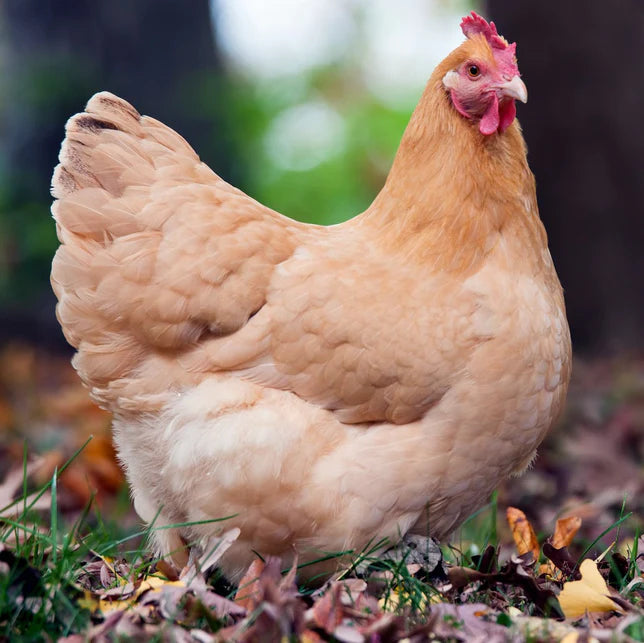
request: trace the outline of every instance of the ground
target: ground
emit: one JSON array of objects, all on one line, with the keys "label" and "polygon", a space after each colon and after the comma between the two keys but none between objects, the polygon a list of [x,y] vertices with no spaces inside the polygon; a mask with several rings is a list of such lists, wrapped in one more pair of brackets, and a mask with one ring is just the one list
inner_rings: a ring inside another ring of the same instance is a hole
[{"label": "ground", "polygon": [[41,640],[96,641],[153,639],[187,641],[244,640],[368,641],[411,640],[497,641],[603,640],[644,641],[644,469],[644,360],[635,358],[576,358],[566,415],[545,442],[534,465],[526,474],[503,485],[484,510],[470,520],[450,543],[427,543],[386,562],[366,560],[320,588],[298,587],[295,570],[286,574],[277,560],[256,561],[238,587],[231,587],[214,571],[225,542],[216,551],[196,552],[182,571],[150,559],[145,550],[145,531],[135,516],[111,444],[108,415],[93,406],[69,364],[69,355],[53,355],[34,347],[15,344],[0,350],[0,509],[0,636],[5,640]]}]

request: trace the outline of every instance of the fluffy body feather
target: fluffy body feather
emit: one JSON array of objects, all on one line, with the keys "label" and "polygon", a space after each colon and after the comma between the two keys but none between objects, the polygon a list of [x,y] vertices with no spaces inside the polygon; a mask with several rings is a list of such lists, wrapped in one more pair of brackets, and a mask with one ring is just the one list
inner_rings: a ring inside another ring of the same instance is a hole
[{"label": "fluffy body feather", "polygon": [[326,228],[297,223],[259,204],[215,175],[178,134],[107,92],[92,97],[85,112],[70,119],[53,183],[53,211],[61,244],[53,263],[52,283],[59,300],[57,314],[69,342],[78,349],[73,363],[95,400],[114,414],[115,438],[141,518],[158,526],[234,516],[224,521],[156,532],[159,551],[179,557],[182,545],[238,526],[241,535],[221,562],[225,573],[235,578],[257,553],[310,560],[326,552],[362,549],[368,543],[414,531],[443,538],[485,501],[500,480],[525,468],[562,408],[569,378],[570,343],[561,290],[538,215],[534,183],[516,120],[488,136],[479,131],[480,114],[461,114],[442,79],[472,57],[494,65],[494,49],[480,34],[473,34],[436,69],[406,131],[387,182],[369,209],[346,223]]}]

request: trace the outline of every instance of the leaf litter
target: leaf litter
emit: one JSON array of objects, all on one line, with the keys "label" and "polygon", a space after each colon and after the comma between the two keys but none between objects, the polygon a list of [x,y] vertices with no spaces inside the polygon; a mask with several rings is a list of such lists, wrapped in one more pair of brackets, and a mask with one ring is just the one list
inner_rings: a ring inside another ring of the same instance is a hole
[{"label": "leaf litter", "polygon": [[[642,517],[644,486],[641,463],[644,458],[644,362],[600,360],[577,364],[565,420],[544,445],[534,468],[522,478],[508,481],[489,510],[493,515],[497,505],[505,509],[507,521],[499,521],[498,533],[483,535],[470,525],[463,529],[455,547],[428,545],[424,556],[419,556],[420,541],[401,558],[400,553],[344,571],[316,589],[297,586],[296,566],[285,571],[278,559],[255,560],[236,589],[216,574],[216,562],[237,537],[235,529],[200,549],[193,547],[187,564],[182,570],[165,561],[145,559],[143,546],[129,554],[118,547],[110,555],[87,547],[77,521],[87,516],[90,501],[107,516],[117,511],[126,492],[109,435],[109,417],[90,403],[64,358],[45,357],[30,347],[11,347],[0,354],[0,522],[4,533],[0,547],[0,581],[8,602],[0,612],[0,625],[8,638],[17,633],[15,613],[46,614],[47,624],[60,618],[59,594],[51,588],[65,547],[77,555],[64,596],[77,613],[54,638],[65,641],[164,640],[189,641],[427,641],[644,641],[644,542]],[[52,541],[46,518],[54,501],[68,531]],[[121,521],[131,531],[140,531],[136,517],[127,509]],[[94,437],[70,464],[66,462],[90,437]],[[43,537],[43,545],[29,548],[23,543]],[[25,442],[35,457],[24,458]],[[51,481],[56,479],[54,500]]]}]

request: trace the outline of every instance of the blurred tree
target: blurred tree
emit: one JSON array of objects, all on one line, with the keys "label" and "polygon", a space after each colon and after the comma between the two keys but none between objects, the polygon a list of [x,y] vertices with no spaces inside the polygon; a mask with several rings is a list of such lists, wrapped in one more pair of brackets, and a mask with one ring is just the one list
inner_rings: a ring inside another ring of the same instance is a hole
[{"label": "blurred tree", "polygon": [[48,283],[49,263],[56,245],[54,225],[48,214],[50,178],[63,134],[63,124],[70,115],[81,110],[90,96],[98,90],[109,90],[131,101],[143,113],[150,113],[179,131],[194,145],[207,163],[225,177],[230,178],[230,148],[224,124],[226,104],[217,93],[221,82],[221,70],[214,43],[208,0],[192,0],[187,4],[170,0],[6,0],[0,4],[0,23],[3,33],[3,69],[1,91],[2,144],[0,154],[0,333],[28,332],[30,323],[35,323],[34,332],[50,331],[60,336],[53,317],[53,300]]},{"label": "blurred tree", "polygon": [[644,3],[640,0],[620,0],[616,2],[563,0],[554,5],[536,0],[488,0],[489,15],[497,21],[500,31],[518,43],[519,64],[531,94],[529,103],[519,107],[519,117],[525,129],[531,166],[536,176],[541,214],[549,233],[552,254],[564,287],[575,347],[582,350],[641,349],[644,344],[644,251],[644,182],[642,178],[642,159],[644,155],[644,130],[640,126],[644,108],[644,67],[639,60],[644,39]]}]

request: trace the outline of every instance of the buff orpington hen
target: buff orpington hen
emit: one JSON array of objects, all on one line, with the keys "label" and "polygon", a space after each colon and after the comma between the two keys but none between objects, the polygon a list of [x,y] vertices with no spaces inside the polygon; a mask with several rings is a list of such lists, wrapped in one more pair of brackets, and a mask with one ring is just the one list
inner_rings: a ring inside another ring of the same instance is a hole
[{"label": "buff orpington hen", "polygon": [[72,362],[96,403],[112,412],[115,440],[140,518],[154,524],[157,553],[182,559],[185,544],[208,542],[230,529],[240,534],[219,563],[228,578],[237,579],[258,553],[306,563],[332,552],[360,551],[368,544],[416,533],[444,538],[486,501],[500,481],[525,469],[563,407],[570,373],[570,341],[563,297],[537,209],[534,178],[529,169],[514,102],[528,98],[512,45],[498,35],[495,25],[473,13],[460,24],[467,39],[435,69],[406,130],[384,187],[366,211],[343,224],[327,227],[299,223],[265,207],[213,173],[179,134],[110,93],[99,93],[68,124],[53,182],[53,212],[61,244],[53,261],[52,284],[58,298],[57,315],[69,342],[78,350]]}]

